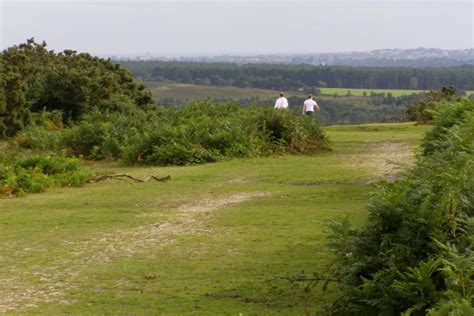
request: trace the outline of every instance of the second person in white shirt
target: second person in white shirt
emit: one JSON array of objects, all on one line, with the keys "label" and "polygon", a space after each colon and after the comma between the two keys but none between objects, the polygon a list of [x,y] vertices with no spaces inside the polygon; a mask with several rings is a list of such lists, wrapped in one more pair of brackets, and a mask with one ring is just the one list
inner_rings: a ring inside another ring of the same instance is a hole
[{"label": "second person in white shirt", "polygon": [[304,101],[303,107],[302,110],[302,115],[313,115],[315,110],[320,111],[320,109],[317,103],[313,100],[313,96],[312,95],[308,95],[308,99]]}]

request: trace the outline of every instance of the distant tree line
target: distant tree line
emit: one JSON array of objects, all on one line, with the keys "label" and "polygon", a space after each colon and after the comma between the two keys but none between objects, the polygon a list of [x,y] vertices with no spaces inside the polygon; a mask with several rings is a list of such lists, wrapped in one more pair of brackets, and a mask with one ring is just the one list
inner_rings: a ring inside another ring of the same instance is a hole
[{"label": "distant tree line", "polygon": [[248,87],[282,90],[291,90],[303,88],[325,87],[361,89],[419,89],[424,90],[439,89],[443,86],[452,86],[460,90],[474,90],[474,66],[470,65],[455,67],[431,68],[381,67],[318,66],[306,65],[264,64],[248,64],[240,65],[229,63],[170,62],[160,61],[127,61],[120,63],[138,78],[147,81],[171,81],[201,85]]}]

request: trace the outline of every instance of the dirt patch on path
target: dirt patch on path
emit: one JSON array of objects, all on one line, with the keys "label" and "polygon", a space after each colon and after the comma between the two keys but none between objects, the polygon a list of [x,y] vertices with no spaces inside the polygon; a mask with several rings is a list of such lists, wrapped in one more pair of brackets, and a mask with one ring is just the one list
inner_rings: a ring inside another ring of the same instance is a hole
[{"label": "dirt patch on path", "polygon": [[262,197],[268,194],[261,192],[254,192],[252,193],[245,193],[235,194],[226,198],[215,199],[211,199],[203,200],[197,203],[193,204],[187,204],[180,207],[179,210],[183,212],[209,212],[235,204],[241,203],[254,198]]},{"label": "dirt patch on path", "polygon": [[366,168],[373,171],[376,175],[390,178],[395,176],[400,170],[413,164],[415,155],[413,146],[411,144],[404,142],[380,142],[374,144],[367,152],[359,155],[350,156],[351,161],[351,165],[357,168]]},{"label": "dirt patch on path", "polygon": [[[61,259],[45,266],[32,263],[28,271],[16,271],[15,267],[2,271],[4,278],[0,278],[0,313],[15,312],[36,307],[43,302],[53,302],[72,303],[64,300],[65,293],[69,290],[77,289],[77,280],[82,272],[91,264],[105,264],[119,258],[130,257],[137,253],[145,251],[151,247],[161,247],[174,243],[173,236],[184,234],[194,234],[206,232],[205,225],[206,220],[212,212],[257,198],[269,195],[262,192],[252,192],[250,193],[240,193],[225,197],[219,197],[212,199],[204,199],[192,204],[185,204],[178,208],[179,213],[172,221],[163,223],[152,223],[131,229],[116,230],[98,234],[84,241],[77,242],[65,241],[61,247],[67,248],[70,255],[67,259]],[[37,280],[34,285],[23,280]]]}]

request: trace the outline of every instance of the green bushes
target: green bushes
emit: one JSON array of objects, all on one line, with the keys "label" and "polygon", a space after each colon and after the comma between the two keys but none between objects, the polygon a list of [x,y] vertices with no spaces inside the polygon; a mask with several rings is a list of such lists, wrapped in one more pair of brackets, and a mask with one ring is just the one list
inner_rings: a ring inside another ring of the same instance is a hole
[{"label": "green bushes", "polygon": [[152,103],[151,92],[140,83],[136,81],[130,73],[111,61],[98,58],[85,53],[68,50],[59,53],[46,49],[46,43],[38,44],[32,38],[25,43],[8,48],[0,53],[0,138],[12,137],[31,123],[31,114],[39,112],[45,109],[49,111],[59,110],[62,114],[62,121],[66,122],[79,120],[83,114],[120,95],[127,95],[137,107],[144,107]]},{"label": "green bushes", "polygon": [[433,119],[434,109],[442,102],[452,102],[458,99],[458,91],[453,87],[443,87],[438,91],[431,91],[428,97],[418,100],[412,104],[407,107],[406,113],[408,120],[423,123],[431,122]]},{"label": "green bushes", "polygon": [[55,152],[63,152],[73,156],[81,155],[89,159],[120,159],[130,164],[181,165],[216,161],[228,157],[255,157],[278,153],[302,153],[307,154],[328,149],[327,139],[315,118],[303,118],[290,111],[277,111],[260,107],[249,107],[243,108],[236,104],[217,104],[206,101],[192,103],[179,107],[162,107],[140,108],[133,105],[133,101],[124,95],[100,104],[97,108],[83,115],[81,120],[71,127],[60,129],[48,129],[43,126],[49,126],[48,117],[44,116],[45,121],[33,125],[16,136],[15,141],[20,147],[40,150],[49,149]]},{"label": "green bushes", "polygon": [[[423,143],[424,154],[428,155],[436,151],[442,150],[444,145],[443,144],[446,140],[447,135],[456,131],[460,128],[459,124],[466,120],[469,120],[468,116],[471,116],[474,111],[474,104],[473,100],[463,99],[458,102],[446,102],[439,105],[436,111],[437,115],[436,125],[431,133],[428,134]],[[469,142],[473,138],[465,137],[465,141]],[[470,126],[466,122],[465,126]]]},{"label": "green bushes", "polygon": [[46,50],[46,43],[38,44],[32,38],[24,44],[11,47],[0,53],[0,126],[0,138],[10,137],[20,148],[72,156],[82,156],[88,159],[120,159],[128,163],[137,163],[167,165],[181,165],[214,161],[227,157],[253,157],[283,152],[300,153],[310,153],[328,148],[326,138],[315,120],[303,119],[288,111],[278,112],[261,108],[243,108],[234,104],[212,104],[206,101],[193,103],[177,108],[156,107],[152,103],[151,92],[135,80],[131,74],[110,61],[69,50],[58,53]]},{"label": "green bushes", "polygon": [[160,128],[145,135],[137,140],[135,144],[129,147],[126,154],[126,160],[131,163],[141,162],[155,164],[184,164],[214,161],[226,157],[254,157],[286,152],[297,153],[311,153],[328,148],[327,141],[316,120],[303,119],[288,111],[277,111],[258,108],[241,108],[237,105],[229,104],[212,104],[208,102],[201,102],[170,110],[167,117],[171,124],[161,123]]},{"label": "green bushes", "polygon": [[448,311],[462,315],[463,310],[472,314],[474,284],[472,276],[474,272],[474,257],[472,252],[474,241],[474,101],[463,100],[439,108],[435,115],[436,127],[426,138],[422,155],[413,169],[407,172],[404,178],[391,183],[382,183],[373,197],[369,207],[370,213],[367,223],[360,229],[355,230],[348,228],[335,230],[331,244],[338,257],[338,263],[334,276],[341,280],[339,297],[334,306],[335,314],[394,315],[424,315],[429,311],[430,315],[446,315]]},{"label": "green bushes", "polygon": [[3,195],[9,196],[14,195],[19,195],[30,192],[34,193],[43,191],[47,188],[51,187],[70,186],[80,186],[91,176],[83,167],[82,163],[77,158],[66,158],[43,155],[36,155],[31,157],[19,159],[15,158],[6,159],[4,156],[0,163],[0,196]]}]

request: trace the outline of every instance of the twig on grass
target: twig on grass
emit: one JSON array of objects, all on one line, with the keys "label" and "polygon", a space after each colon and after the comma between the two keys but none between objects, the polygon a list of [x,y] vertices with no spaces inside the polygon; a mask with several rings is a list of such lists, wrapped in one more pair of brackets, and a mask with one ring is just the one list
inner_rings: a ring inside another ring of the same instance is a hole
[{"label": "twig on grass", "polygon": [[125,173],[124,174],[108,175],[102,175],[92,178],[87,181],[89,183],[95,183],[111,179],[114,179],[129,182],[125,179],[129,179],[135,182],[139,182],[142,183],[147,182],[150,180],[154,180],[160,182],[164,182],[171,179],[170,175],[164,177],[160,177],[153,175],[149,175],[142,179],[137,178]]},{"label": "twig on grass", "polygon": [[277,277],[277,279],[281,279],[294,282],[322,282],[320,281],[328,282],[332,282],[341,283],[342,281],[343,280],[332,278],[321,278],[313,277],[315,278],[296,277]]}]

